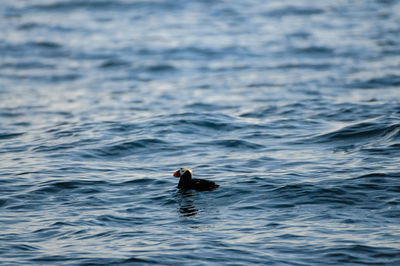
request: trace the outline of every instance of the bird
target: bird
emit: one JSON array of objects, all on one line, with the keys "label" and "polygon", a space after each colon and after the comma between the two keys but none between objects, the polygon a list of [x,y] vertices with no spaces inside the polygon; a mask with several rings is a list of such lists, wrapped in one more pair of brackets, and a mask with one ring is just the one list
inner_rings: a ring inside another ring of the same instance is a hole
[{"label": "bird", "polygon": [[189,168],[181,168],[177,170],[173,173],[174,178],[175,177],[180,178],[177,188],[186,190],[191,189],[199,191],[209,191],[217,188],[219,185],[212,181],[210,181],[202,179],[198,179],[192,178],[193,173],[191,169]]}]

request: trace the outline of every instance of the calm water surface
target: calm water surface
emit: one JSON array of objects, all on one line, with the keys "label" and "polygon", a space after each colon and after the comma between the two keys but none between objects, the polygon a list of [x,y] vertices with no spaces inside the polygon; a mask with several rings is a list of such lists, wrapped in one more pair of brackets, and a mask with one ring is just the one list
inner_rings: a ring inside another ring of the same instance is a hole
[{"label": "calm water surface", "polygon": [[[4,265],[121,264],[175,264],[198,265],[208,264],[323,265],[400,265],[400,0],[325,1],[195,0],[189,1],[91,0],[2,0],[0,6],[0,262]],[[215,180],[221,187],[211,192],[179,191],[172,172],[180,167],[191,167],[196,177]]]}]

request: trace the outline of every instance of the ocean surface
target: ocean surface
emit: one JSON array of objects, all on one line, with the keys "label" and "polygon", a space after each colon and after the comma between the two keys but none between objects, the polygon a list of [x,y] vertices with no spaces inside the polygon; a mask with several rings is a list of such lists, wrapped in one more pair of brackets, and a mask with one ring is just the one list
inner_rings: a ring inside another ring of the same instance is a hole
[{"label": "ocean surface", "polygon": [[[0,9],[0,265],[151,265],[400,265],[400,0],[325,1],[299,0],[232,0],[1,0]],[[195,177],[214,181],[221,186],[212,192],[179,191],[172,172],[181,167],[191,167]]]}]

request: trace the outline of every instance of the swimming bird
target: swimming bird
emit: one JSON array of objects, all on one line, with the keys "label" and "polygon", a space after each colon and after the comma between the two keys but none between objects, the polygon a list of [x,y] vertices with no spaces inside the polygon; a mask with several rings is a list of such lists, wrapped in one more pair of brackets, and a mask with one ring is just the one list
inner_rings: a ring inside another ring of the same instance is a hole
[{"label": "swimming bird", "polygon": [[189,168],[181,168],[177,170],[173,173],[174,178],[175,177],[180,177],[180,179],[179,183],[177,187],[181,189],[193,189],[199,191],[207,191],[212,190],[220,186],[214,182],[202,179],[196,179],[192,178],[193,173],[191,169]]}]

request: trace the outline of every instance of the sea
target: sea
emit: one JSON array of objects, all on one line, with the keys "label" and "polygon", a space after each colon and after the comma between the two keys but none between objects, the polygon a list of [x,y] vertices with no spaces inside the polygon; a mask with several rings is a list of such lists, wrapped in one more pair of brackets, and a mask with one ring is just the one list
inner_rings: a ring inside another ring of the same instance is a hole
[{"label": "sea", "polygon": [[[400,265],[400,0],[319,1],[302,0],[0,0],[0,265]],[[182,167],[191,167],[195,177],[214,181],[220,186],[212,191],[179,190],[173,172]]]}]

